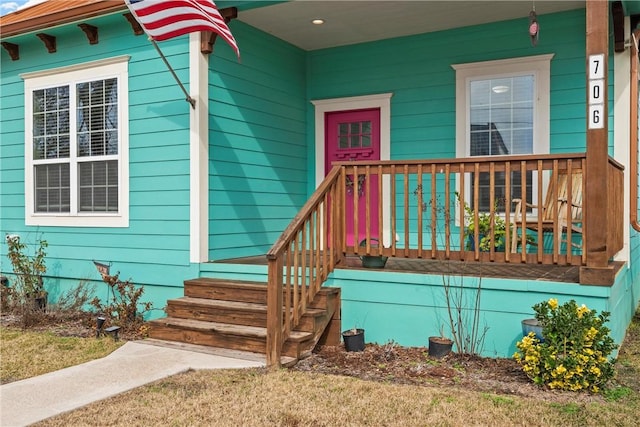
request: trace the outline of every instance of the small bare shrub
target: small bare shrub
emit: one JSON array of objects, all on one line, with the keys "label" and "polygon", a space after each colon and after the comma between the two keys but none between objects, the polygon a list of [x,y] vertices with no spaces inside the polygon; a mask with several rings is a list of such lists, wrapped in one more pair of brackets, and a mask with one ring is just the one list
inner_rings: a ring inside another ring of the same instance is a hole
[{"label": "small bare shrub", "polygon": [[119,272],[114,275],[102,274],[103,281],[109,286],[109,296],[105,304],[96,296],[89,302],[99,313],[107,318],[107,324],[112,324],[122,327],[124,332],[138,334],[144,330],[143,325],[143,314],[152,309],[152,302],[139,302],[145,289],[141,286],[137,287],[129,280],[122,281],[119,277]]}]

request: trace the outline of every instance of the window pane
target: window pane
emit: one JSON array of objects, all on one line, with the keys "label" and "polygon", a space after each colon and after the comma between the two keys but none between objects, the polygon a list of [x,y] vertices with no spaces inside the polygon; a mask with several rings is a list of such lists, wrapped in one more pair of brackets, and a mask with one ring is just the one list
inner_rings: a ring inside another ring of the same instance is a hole
[{"label": "window pane", "polygon": [[105,133],[106,139],[107,150],[106,154],[109,155],[114,155],[118,154],[118,133],[115,131],[111,131]]},{"label": "window pane", "polygon": [[117,79],[107,79],[78,84],[77,89],[78,156],[82,157],[93,156],[114,155],[118,153],[118,142]]},{"label": "window pane", "polygon": [[89,98],[89,83],[82,83],[76,85],[77,99],[77,105],[78,107],[82,107],[90,105]]},{"label": "window pane", "polygon": [[33,135],[34,137],[41,136],[45,135],[45,115],[43,114],[34,114],[33,119]]},{"label": "window pane", "polygon": [[117,212],[118,208],[118,176],[117,161],[107,161],[105,162],[83,162],[79,164],[79,209],[83,212]]},{"label": "window pane", "polygon": [[69,177],[69,164],[49,164],[47,165],[38,165],[34,167],[35,181],[35,212],[69,212],[70,208],[69,189],[70,184]]},{"label": "window pane", "polygon": [[44,157],[45,145],[45,138],[41,137],[36,137],[33,141],[33,159],[37,160],[39,159],[43,159]]},{"label": "window pane", "polygon": [[44,111],[44,90],[37,90],[33,92],[33,114],[45,112]]},{"label": "window pane", "polygon": [[338,145],[341,149],[371,147],[371,139],[372,125],[370,121],[356,121],[358,122],[340,123],[338,126],[339,135],[338,140]]},{"label": "window pane", "polygon": [[370,135],[363,135],[362,138],[362,147],[371,147],[371,139]]},{"label": "window pane", "polygon": [[90,155],[92,156],[105,155],[104,133],[102,132],[91,132],[90,136],[91,142]]},{"label": "window pane", "polygon": [[[533,75],[525,75],[494,79],[479,79],[470,82],[470,126],[469,151],[471,156],[485,156],[519,154],[533,154],[533,110],[534,100],[533,96],[534,82]],[[481,173],[479,177],[479,202],[482,212],[490,209],[489,197],[490,193],[489,173]],[[495,177],[495,197],[499,202],[506,195],[504,173],[497,173]],[[521,177],[519,173],[512,173],[512,182],[511,197],[521,197],[520,188]],[[529,172],[526,186],[527,199],[531,201],[532,183]],[[474,182],[472,178],[470,191],[474,192]],[[504,206],[499,204],[499,211],[504,211]]]},{"label": "window pane", "polygon": [[[33,145],[34,149],[33,156],[34,159],[45,159],[68,158],[69,154],[68,148],[69,132],[69,110],[68,87],[64,86],[60,87],[34,91],[33,96],[34,111],[32,116],[33,130]],[[59,140],[63,140],[63,144],[67,144],[67,148],[63,147],[59,147]]]},{"label": "window pane", "polygon": [[46,138],[46,143],[45,158],[58,158],[58,138],[54,136]]}]

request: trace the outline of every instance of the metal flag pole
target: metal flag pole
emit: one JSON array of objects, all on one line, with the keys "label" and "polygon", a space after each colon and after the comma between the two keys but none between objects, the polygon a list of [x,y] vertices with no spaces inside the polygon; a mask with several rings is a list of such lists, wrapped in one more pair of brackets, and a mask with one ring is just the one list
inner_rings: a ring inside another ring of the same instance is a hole
[{"label": "metal flag pole", "polygon": [[189,102],[192,108],[195,109],[196,100],[191,97],[181,82],[173,69],[155,41],[150,37],[149,39],[161,57],[171,73],[178,84],[186,96],[186,101]]}]

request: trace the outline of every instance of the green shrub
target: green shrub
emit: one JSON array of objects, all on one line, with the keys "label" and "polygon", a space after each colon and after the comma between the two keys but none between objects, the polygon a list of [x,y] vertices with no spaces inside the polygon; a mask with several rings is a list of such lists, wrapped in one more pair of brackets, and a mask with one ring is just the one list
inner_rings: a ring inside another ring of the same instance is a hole
[{"label": "green shrub", "polygon": [[557,300],[553,298],[533,306],[536,318],[543,327],[543,342],[537,339],[533,331],[516,344],[518,350],[514,357],[525,373],[534,383],[554,389],[577,391],[584,390],[596,393],[614,376],[614,364],[608,357],[618,347],[609,335],[610,329],[603,325],[608,321],[609,312],[599,314],[583,305],[579,306],[572,300],[560,306]]},{"label": "green shrub", "polygon": [[36,241],[37,246],[32,257],[27,254],[28,248],[27,244],[21,241],[20,236],[7,236],[8,251],[7,256],[12,266],[15,277],[15,284],[14,288],[16,297],[23,299],[27,296],[36,295],[44,291],[42,276],[46,273],[46,249],[48,245],[47,241],[41,239]]}]

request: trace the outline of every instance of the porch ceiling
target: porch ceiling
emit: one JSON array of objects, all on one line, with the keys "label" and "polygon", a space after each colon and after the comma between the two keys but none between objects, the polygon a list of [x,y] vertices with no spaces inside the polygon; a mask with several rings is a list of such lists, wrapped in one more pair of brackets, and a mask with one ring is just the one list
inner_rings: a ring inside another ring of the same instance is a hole
[{"label": "porch ceiling", "polygon": [[[528,1],[371,1],[364,0],[346,1],[297,0],[239,12],[238,19],[288,42],[305,50],[313,50],[436,31],[519,18],[527,18],[534,2]],[[585,1],[562,1],[536,0],[535,9],[538,15],[581,8],[585,8]],[[313,25],[310,20],[320,18],[325,20],[324,25]],[[544,21],[540,21],[541,37],[544,37]]]}]

